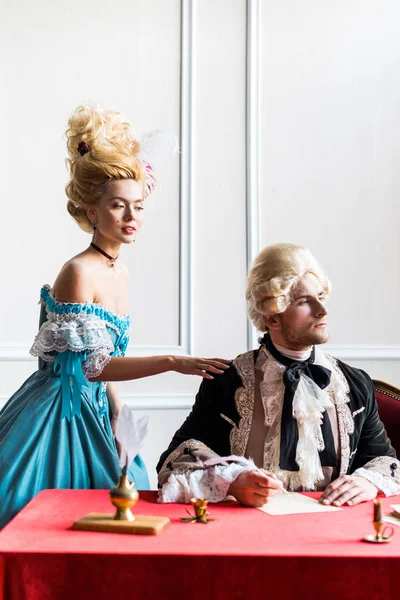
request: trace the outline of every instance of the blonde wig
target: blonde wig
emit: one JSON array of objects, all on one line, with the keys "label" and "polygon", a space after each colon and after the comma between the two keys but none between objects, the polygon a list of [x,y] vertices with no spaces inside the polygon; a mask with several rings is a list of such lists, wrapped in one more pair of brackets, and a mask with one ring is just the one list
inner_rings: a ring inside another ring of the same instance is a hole
[{"label": "blonde wig", "polygon": [[144,170],[141,162],[138,157],[140,145],[134,136],[130,124],[124,121],[118,112],[93,108],[86,106],[79,106],[69,120],[66,133],[68,154],[67,164],[70,174],[70,180],[66,186],[66,193],[68,198],[67,209],[70,214],[84,231],[91,233],[93,229],[92,224],[86,214],[85,207],[96,203],[104,194],[110,180],[132,179],[144,185]]},{"label": "blonde wig", "polygon": [[326,295],[330,294],[331,284],[309,249],[294,244],[283,243],[265,247],[256,258],[248,275],[246,295],[249,316],[257,330],[264,332],[267,328],[264,320],[270,315],[282,313],[286,310],[291,300],[291,293],[299,278],[308,273],[314,274],[320,282]]}]

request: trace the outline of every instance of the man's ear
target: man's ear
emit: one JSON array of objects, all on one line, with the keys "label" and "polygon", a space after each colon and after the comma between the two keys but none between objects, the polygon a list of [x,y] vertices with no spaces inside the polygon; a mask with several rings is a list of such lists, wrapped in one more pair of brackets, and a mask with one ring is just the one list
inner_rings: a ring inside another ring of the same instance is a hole
[{"label": "man's ear", "polygon": [[272,330],[277,331],[281,329],[281,315],[279,314],[272,314],[274,315],[269,315],[263,318],[266,326],[269,330]]}]

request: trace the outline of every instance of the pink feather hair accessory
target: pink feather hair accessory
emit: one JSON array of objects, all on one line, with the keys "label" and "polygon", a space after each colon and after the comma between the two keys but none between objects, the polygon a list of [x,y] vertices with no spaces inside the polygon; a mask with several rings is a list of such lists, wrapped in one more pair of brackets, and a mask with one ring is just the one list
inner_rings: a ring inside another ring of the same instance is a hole
[{"label": "pink feather hair accessory", "polygon": [[178,143],[177,136],[173,133],[162,130],[154,130],[143,135],[140,141],[141,150],[139,156],[145,171],[145,197],[154,192],[157,184],[155,173],[156,169],[167,159],[178,152]]}]

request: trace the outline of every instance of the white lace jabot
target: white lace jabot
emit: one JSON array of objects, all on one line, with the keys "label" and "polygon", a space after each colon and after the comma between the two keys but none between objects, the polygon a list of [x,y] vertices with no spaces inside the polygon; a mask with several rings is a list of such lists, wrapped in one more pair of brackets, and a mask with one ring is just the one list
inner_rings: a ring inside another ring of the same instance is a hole
[{"label": "white lace jabot", "polygon": [[[328,408],[334,418],[333,429],[337,429],[335,404],[340,401],[340,395],[345,396],[345,391],[324,354],[319,348],[315,348],[315,362],[329,369],[332,373],[331,383],[325,390],[321,390],[314,382],[303,373],[296,391],[293,401],[293,417],[297,420],[299,438],[296,453],[296,461],[300,470],[292,473],[281,471],[279,466],[280,460],[280,441],[282,408],[284,392],[283,377],[286,366],[277,361],[264,346],[263,358],[257,362],[256,368],[260,368],[263,372],[263,380],[260,386],[260,390],[266,418],[265,423],[268,429],[264,450],[264,468],[272,471],[281,473],[286,485],[291,489],[304,489],[313,490],[319,481],[324,481],[324,476],[319,455],[320,451],[324,449],[324,442],[321,429],[323,414]],[[296,360],[306,360],[311,354],[311,349],[303,352],[299,352],[274,345],[281,353]]]}]

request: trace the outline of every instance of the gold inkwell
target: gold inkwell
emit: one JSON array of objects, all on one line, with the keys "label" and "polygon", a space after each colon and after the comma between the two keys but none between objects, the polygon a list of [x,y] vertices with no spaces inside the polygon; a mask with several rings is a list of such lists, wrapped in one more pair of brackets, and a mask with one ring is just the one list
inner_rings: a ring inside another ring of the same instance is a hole
[{"label": "gold inkwell", "polygon": [[140,495],[128,477],[128,467],[138,453],[142,442],[147,430],[147,416],[136,422],[131,410],[124,404],[117,423],[116,437],[121,446],[120,459],[121,473],[117,486],[109,491],[111,504],[116,508],[116,513],[90,513],[73,524],[72,529],[76,530],[153,535],[160,533],[170,524],[170,518],[145,515],[134,515],[131,510],[136,504]]}]

